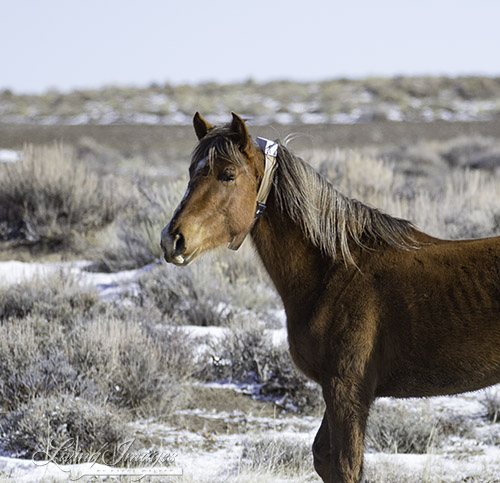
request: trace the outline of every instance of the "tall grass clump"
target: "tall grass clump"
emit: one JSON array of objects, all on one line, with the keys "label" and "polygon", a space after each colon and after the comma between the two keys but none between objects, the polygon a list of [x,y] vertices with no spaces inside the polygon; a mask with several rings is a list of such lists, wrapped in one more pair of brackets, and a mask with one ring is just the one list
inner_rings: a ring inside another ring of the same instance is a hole
[{"label": "tall grass clump", "polygon": [[490,388],[486,390],[485,389],[483,397],[479,401],[483,407],[485,411],[485,415],[486,419],[494,424],[500,421],[500,390],[495,390]]},{"label": "tall grass clump", "polygon": [[0,164],[0,240],[8,241],[14,244],[51,250],[66,248],[75,249],[85,236],[108,225],[126,204],[125,197],[120,195],[118,187],[112,179],[103,179],[80,163],[75,160],[73,151],[60,143],[49,146],[40,146],[26,145],[23,152],[22,159],[15,163]]},{"label": "tall grass clump", "polygon": [[365,441],[368,448],[372,451],[383,453],[402,453],[425,454],[442,446],[448,436],[452,435],[464,437],[470,436],[473,432],[471,422],[464,418],[453,414],[435,414],[428,409],[423,409],[420,404],[416,411],[410,407],[410,403],[396,402],[391,403],[380,400],[372,406],[368,420]]},{"label": "tall grass clump", "polygon": [[266,475],[270,475],[279,476],[283,478],[311,477],[314,473],[310,444],[304,441],[290,440],[283,438],[273,438],[270,437],[246,443],[243,449],[239,472],[243,476],[245,475],[260,476],[260,479],[266,479]]}]

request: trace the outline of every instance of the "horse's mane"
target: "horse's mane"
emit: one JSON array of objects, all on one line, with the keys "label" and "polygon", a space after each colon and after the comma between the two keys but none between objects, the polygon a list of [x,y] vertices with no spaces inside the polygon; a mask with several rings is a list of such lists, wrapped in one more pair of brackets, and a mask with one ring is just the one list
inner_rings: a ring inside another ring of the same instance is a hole
[{"label": "horse's mane", "polygon": [[414,227],[410,221],[392,217],[355,199],[351,199],[337,191],[328,180],[315,171],[311,166],[290,152],[283,144],[279,143],[277,160],[278,167],[274,180],[274,187],[276,199],[281,210],[286,211],[293,220],[301,225],[303,231],[310,240],[327,254],[334,258],[340,254],[345,262],[355,264],[350,247],[350,240],[360,246],[365,246],[367,239],[382,241],[392,246],[405,249],[414,248],[416,242],[411,238]]},{"label": "horse's mane", "polygon": [[[354,199],[350,199],[339,192],[327,180],[301,159],[293,154],[282,144],[278,142],[277,168],[273,183],[275,195],[279,208],[299,224],[307,237],[326,254],[334,258],[340,255],[345,262],[355,264],[350,247],[350,241],[363,247],[369,239],[382,241],[392,246],[407,249],[415,246],[415,242],[412,238],[413,226],[411,222],[393,217]],[[216,158],[222,158],[239,165],[246,164],[228,124],[210,129],[205,137],[201,139],[193,152],[191,166],[196,166],[199,161],[206,157],[211,168]]]}]

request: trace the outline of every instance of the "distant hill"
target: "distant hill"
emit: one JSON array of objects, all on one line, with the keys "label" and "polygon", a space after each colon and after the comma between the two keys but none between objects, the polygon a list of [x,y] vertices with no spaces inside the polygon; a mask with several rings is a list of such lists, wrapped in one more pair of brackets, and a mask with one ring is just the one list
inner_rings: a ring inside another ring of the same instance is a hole
[{"label": "distant hill", "polygon": [[153,84],[146,88],[109,86],[98,89],[77,90],[69,93],[50,91],[40,95],[16,94],[8,90],[0,91],[0,123],[57,124],[136,124],[181,125],[190,123],[194,112],[198,110],[214,122],[227,120],[230,111],[235,111],[257,124],[279,123],[284,124],[308,123],[312,124],[323,123],[344,124],[383,120],[424,122],[438,120],[461,121],[482,121],[500,119],[500,77],[414,77],[339,79],[307,83],[284,81],[260,83],[250,80],[243,83],[226,84],[208,83],[188,85]]}]

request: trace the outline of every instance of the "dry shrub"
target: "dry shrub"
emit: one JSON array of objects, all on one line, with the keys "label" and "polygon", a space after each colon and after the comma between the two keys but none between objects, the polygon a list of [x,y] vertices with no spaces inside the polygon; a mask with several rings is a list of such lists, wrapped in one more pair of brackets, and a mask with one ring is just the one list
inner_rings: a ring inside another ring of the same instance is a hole
[{"label": "dry shrub", "polygon": [[216,380],[241,384],[250,388],[254,396],[267,400],[272,400],[278,405],[287,410],[302,413],[318,413],[323,407],[321,391],[318,385],[310,381],[301,373],[297,370],[292,361],[287,348],[283,345],[277,346],[258,329],[245,330],[240,329],[210,344],[209,356],[200,371],[198,376],[206,380]]},{"label": "dry shrub", "polygon": [[60,462],[65,452],[56,450],[67,447],[67,443],[74,448],[79,448],[81,452],[90,453],[97,451],[109,450],[111,446],[120,444],[127,437],[126,417],[108,405],[100,405],[92,403],[69,394],[60,394],[55,396],[43,397],[38,397],[28,401],[9,413],[0,416],[0,428],[3,449],[19,456],[30,457],[37,459],[47,459],[47,452],[52,455],[60,455],[54,459]]},{"label": "dry shrub", "polygon": [[2,375],[0,379],[0,407],[12,409],[34,397],[64,391],[79,393],[83,391],[88,381],[81,378],[78,371],[70,361],[68,347],[72,340],[71,336],[73,329],[91,318],[105,308],[94,289],[82,286],[65,271],[61,271],[46,277],[34,277],[31,281],[0,288],[0,371]]},{"label": "dry shrub", "polygon": [[108,401],[144,414],[164,411],[166,415],[175,408],[174,402],[185,396],[181,383],[187,380],[192,372],[192,357],[188,339],[179,329],[156,326],[156,319],[148,317],[145,323],[140,318],[150,314],[140,313],[132,307],[126,310],[113,302],[108,303],[99,299],[94,291],[81,287],[66,274],[63,278],[51,277],[45,280],[40,279],[0,291],[0,300],[3,304],[2,322],[0,330],[0,406],[10,410],[38,395],[49,395],[64,391],[83,396],[92,401]]},{"label": "dry shrub", "polygon": [[366,445],[374,451],[385,453],[413,453],[424,454],[429,452],[430,448],[437,446],[443,438],[439,432],[436,419],[429,413],[422,415],[413,413],[404,407],[385,405],[379,403],[372,406],[366,432]]},{"label": "dry shrub", "polygon": [[500,168],[499,162],[500,160],[500,141],[490,138],[475,136],[467,137],[463,136],[447,142],[443,144],[441,156],[451,165],[455,167],[494,170]]},{"label": "dry shrub", "polygon": [[98,270],[112,272],[140,267],[158,260],[163,256],[160,246],[160,237],[161,231],[170,218],[181,197],[186,185],[184,180],[174,182],[165,187],[147,186],[145,180],[136,180],[133,209],[121,214],[100,242],[102,247],[96,267]]},{"label": "dry shrub", "polygon": [[67,270],[61,269],[48,276],[35,276],[31,280],[0,288],[0,321],[12,318],[22,318],[32,314],[36,314],[48,319],[56,319],[67,326],[72,320],[81,317],[90,318],[102,304],[96,290],[92,287],[80,284]]},{"label": "dry shrub", "polygon": [[202,257],[189,267],[176,267],[164,264],[155,266],[143,273],[138,280],[140,289],[135,296],[135,301],[142,310],[149,308],[160,313],[168,322],[179,325],[222,326],[239,327],[250,321],[265,320],[267,327],[281,327],[282,323],[275,314],[277,309],[282,309],[281,300],[269,282],[249,244],[244,244],[238,253],[227,251],[217,251]]},{"label": "dry shrub", "polygon": [[57,323],[51,322],[37,315],[33,315],[20,320],[14,319],[7,321],[0,325],[0,371],[2,375],[0,379],[0,407],[12,410],[34,397],[41,395],[48,395],[59,391],[78,392],[79,388],[84,382],[79,379],[78,372],[69,362],[66,348],[67,338],[62,326]]},{"label": "dry shrub", "polygon": [[106,319],[86,323],[82,322],[69,333],[60,325],[37,316],[29,316],[22,320],[12,320],[0,325],[0,407],[9,410],[13,410],[34,397],[69,392],[95,402],[106,401],[118,407],[128,408],[139,414],[150,416],[154,414],[167,416],[188,396],[183,385],[193,371],[193,359],[188,341],[179,330],[162,331],[161,335],[147,335],[146,329],[139,327],[136,322]]},{"label": "dry shrub", "polygon": [[149,415],[153,412],[169,413],[175,410],[176,403],[185,396],[182,385],[190,376],[193,370],[191,350],[183,333],[177,329],[163,330],[161,336],[152,337],[135,322],[109,318],[95,320],[77,330],[71,343],[71,361],[83,378],[93,382],[93,392],[120,407],[130,408],[139,413]]},{"label": "dry shrub", "polygon": [[[352,198],[356,198],[369,205],[374,206],[394,216],[413,221],[418,228],[435,236],[454,239],[459,238],[472,238],[497,234],[500,228],[500,196],[498,188],[500,181],[500,171],[490,171],[466,168],[473,162],[465,158],[461,161],[465,167],[450,167],[442,157],[455,146],[460,146],[467,141],[473,144],[475,138],[462,138],[446,142],[420,142],[423,161],[408,160],[403,157],[404,153],[412,151],[401,148],[400,158],[390,160],[382,159],[388,155],[383,151],[366,154],[344,150],[328,151],[317,150],[313,152],[312,161],[333,184],[335,188]],[[414,172],[408,173],[409,166],[419,171],[418,175]],[[492,141],[483,141],[489,146],[498,146]],[[500,152],[498,148],[490,148],[495,152]]]},{"label": "dry shrub", "polygon": [[[169,324],[182,325],[217,326],[229,325],[232,318],[231,312],[224,311],[220,303],[222,294],[214,292],[212,298],[210,291],[214,289],[213,283],[206,285],[196,275],[200,269],[199,265],[180,269],[176,267],[163,265],[155,267],[141,276],[138,280],[140,289],[136,297],[136,302],[143,308],[154,307]],[[220,284],[217,290],[222,290]]]},{"label": "dry shrub", "polygon": [[104,179],[87,169],[84,164],[75,161],[72,150],[60,144],[49,146],[25,146],[21,160],[15,163],[0,164],[0,239],[11,241],[17,244],[48,249],[75,248],[84,236],[109,224],[127,203],[126,198],[119,193],[118,187],[112,179]]}]

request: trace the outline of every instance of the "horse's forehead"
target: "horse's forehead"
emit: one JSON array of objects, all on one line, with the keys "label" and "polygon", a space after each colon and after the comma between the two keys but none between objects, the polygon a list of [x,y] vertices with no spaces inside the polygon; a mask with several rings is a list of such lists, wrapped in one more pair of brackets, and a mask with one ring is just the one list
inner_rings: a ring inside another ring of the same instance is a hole
[{"label": "horse's forehead", "polygon": [[211,159],[210,155],[207,155],[197,160],[193,160],[190,169],[190,173],[191,177],[196,176],[201,171],[206,170],[208,165],[208,172],[211,172],[215,167],[219,159],[217,156]]},{"label": "horse's forehead", "polygon": [[194,162],[192,166],[193,172],[194,173],[195,173],[199,170],[204,168],[207,164],[209,160],[209,156],[208,155]]},{"label": "horse's forehead", "polygon": [[220,154],[216,152],[211,153],[210,151],[200,158],[192,160],[190,168],[193,174],[197,173],[200,170],[206,168],[208,164],[212,170],[217,164],[241,164],[238,160],[229,155]]},{"label": "horse's forehead", "polygon": [[240,150],[237,144],[236,144],[226,137],[220,135],[206,141],[202,140],[194,151],[190,167],[190,174],[194,175],[202,169],[206,169],[207,164],[211,172],[215,167],[225,166],[231,164],[248,169],[248,161]]}]

